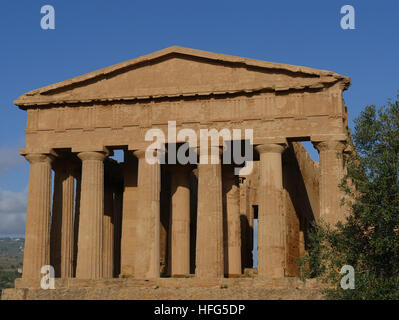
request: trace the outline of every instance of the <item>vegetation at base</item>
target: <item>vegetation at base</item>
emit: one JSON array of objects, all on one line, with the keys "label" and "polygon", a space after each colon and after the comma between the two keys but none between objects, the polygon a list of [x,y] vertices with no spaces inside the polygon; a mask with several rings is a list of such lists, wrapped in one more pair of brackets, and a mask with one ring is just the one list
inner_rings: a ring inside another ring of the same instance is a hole
[{"label": "vegetation at base", "polygon": [[15,279],[22,277],[20,276],[22,275],[17,272],[19,271],[4,271],[0,270],[0,293],[1,295],[2,290],[8,288],[13,288]]},{"label": "vegetation at base", "polygon": [[[346,220],[332,228],[322,222],[314,224],[308,238],[308,254],[299,261],[303,278],[316,277],[330,285],[326,291],[326,297],[332,299],[355,299],[359,300],[382,299],[399,299],[399,104],[399,95],[396,101],[389,101],[384,107],[367,106],[355,120],[355,127],[352,136],[353,140],[351,144],[353,152],[343,155],[347,168],[347,172],[340,186],[345,195],[343,202],[350,208],[350,212]],[[344,265],[350,265],[354,267],[355,273],[355,289],[342,289],[340,283],[343,276],[339,272]]]}]

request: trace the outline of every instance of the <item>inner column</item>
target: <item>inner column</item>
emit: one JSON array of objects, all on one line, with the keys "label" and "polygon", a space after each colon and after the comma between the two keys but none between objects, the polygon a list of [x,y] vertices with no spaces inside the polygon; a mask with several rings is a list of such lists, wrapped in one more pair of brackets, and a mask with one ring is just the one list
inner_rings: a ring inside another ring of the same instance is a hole
[{"label": "inner column", "polygon": [[183,166],[177,165],[171,165],[169,169],[171,173],[171,262],[171,276],[176,277],[188,275],[190,274],[190,174],[192,170],[190,165]]},{"label": "inner column", "polygon": [[136,278],[148,279],[151,278],[159,278],[160,274],[160,192],[161,176],[159,163],[151,164],[147,162],[145,149],[133,152],[139,160],[138,167],[138,193],[137,202],[136,225],[136,248],[134,257],[135,261],[134,271]]},{"label": "inner column", "polygon": [[57,159],[54,163],[53,168],[55,172],[54,183],[53,209],[51,227],[50,261],[55,270],[55,277],[70,278],[73,276],[73,260],[74,238],[74,186],[73,165],[71,159]]},{"label": "inner column", "polygon": [[224,274],[223,234],[222,190],[222,180],[221,163],[220,158],[222,151],[219,146],[211,147],[204,151],[200,147],[199,151],[198,178],[198,200],[197,223],[196,262],[196,276],[200,278],[222,278]]},{"label": "inner column", "polygon": [[136,245],[136,222],[137,214],[138,182],[138,161],[131,151],[125,151],[124,156],[123,174],[124,176],[123,204],[121,245],[121,276],[134,276],[135,272],[134,272]]},{"label": "inner column", "polygon": [[104,207],[103,248],[103,278],[112,278],[114,273],[114,224],[115,220],[114,218],[115,214],[114,209],[114,192],[112,174],[112,162],[108,160],[105,165],[104,193]]},{"label": "inner column", "polygon": [[260,157],[259,178],[259,190],[258,197],[259,201],[258,222],[258,276],[262,277],[279,278],[284,277],[285,261],[285,229],[283,212],[282,195],[283,188],[282,177],[282,154],[285,149],[284,145],[271,143],[271,144],[258,145],[256,149],[259,153]]},{"label": "inner column", "polygon": [[240,210],[240,201],[239,178],[238,176],[234,174],[235,165],[223,165],[223,205],[224,227],[224,243],[225,263],[225,274],[231,277],[238,277],[241,273],[241,233]]},{"label": "inner column", "polygon": [[103,152],[83,152],[78,154],[79,157],[82,161],[81,198],[78,245],[78,253],[76,277],[82,279],[100,279],[103,275],[103,226],[104,204],[104,160],[106,156]]}]

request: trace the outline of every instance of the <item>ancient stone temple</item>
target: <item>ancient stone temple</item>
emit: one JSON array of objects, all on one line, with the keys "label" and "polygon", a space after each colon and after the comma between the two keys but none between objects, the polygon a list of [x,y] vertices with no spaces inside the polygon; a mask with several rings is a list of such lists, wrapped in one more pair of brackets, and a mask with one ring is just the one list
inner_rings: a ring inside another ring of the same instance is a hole
[{"label": "ancient stone temple", "polygon": [[[328,71],[267,62],[179,47],[171,47],[126,62],[26,93],[15,101],[16,106],[27,112],[26,147],[20,152],[30,164],[26,236],[22,279],[16,281],[16,289],[5,291],[5,298],[40,298],[45,293],[54,295],[58,288],[111,287],[125,290],[129,286],[145,287],[144,281],[172,286],[198,286],[226,281],[245,282],[249,273],[255,273],[248,281],[259,282],[299,276],[297,260],[306,250],[306,233],[312,221],[321,219],[332,224],[344,218],[345,210],[340,204],[341,195],[338,185],[344,173],[343,155],[348,137],[347,113],[342,94],[350,85],[350,78]],[[254,157],[243,164],[223,163],[225,153],[230,151],[219,138],[206,148],[199,148],[200,142],[175,133],[172,140],[168,131],[171,120],[178,132],[186,128],[199,139],[202,129],[252,130],[253,134],[249,142],[244,136],[230,139],[249,147]],[[162,146],[166,161],[149,163],[145,155],[152,147],[146,136],[150,129],[162,130],[167,138]],[[194,151],[196,162],[187,164],[169,162],[167,155],[182,147]],[[41,290],[42,266],[54,267],[55,290]],[[311,141],[319,153],[320,162],[313,162],[302,145],[301,141]],[[240,172],[249,165],[253,168],[248,174],[237,174],[236,169],[241,166]],[[113,156],[116,150],[122,150],[124,159],[117,161]],[[127,294],[115,298],[135,298]],[[200,161],[209,155],[210,163]],[[257,259],[253,250],[257,241]],[[256,259],[257,271],[253,270]]]}]

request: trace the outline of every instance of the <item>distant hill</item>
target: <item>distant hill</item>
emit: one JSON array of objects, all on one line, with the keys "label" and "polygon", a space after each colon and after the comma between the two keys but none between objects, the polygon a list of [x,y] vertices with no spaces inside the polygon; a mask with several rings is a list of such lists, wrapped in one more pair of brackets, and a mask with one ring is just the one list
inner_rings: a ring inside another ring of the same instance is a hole
[{"label": "distant hill", "polygon": [[22,258],[23,256],[24,244],[24,239],[22,238],[0,238],[0,256],[2,255],[14,257],[18,257]]},{"label": "distant hill", "polygon": [[0,295],[2,290],[3,289],[13,287],[15,279],[21,276],[17,269],[22,269],[24,242],[24,238],[0,238]]}]

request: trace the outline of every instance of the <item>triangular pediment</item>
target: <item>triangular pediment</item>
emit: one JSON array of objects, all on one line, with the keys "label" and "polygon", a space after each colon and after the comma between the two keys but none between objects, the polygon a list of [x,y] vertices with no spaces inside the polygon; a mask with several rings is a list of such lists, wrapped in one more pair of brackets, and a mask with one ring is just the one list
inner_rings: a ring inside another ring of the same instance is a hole
[{"label": "triangular pediment", "polygon": [[171,47],[135,59],[26,93],[16,100],[15,104],[23,108],[40,105],[78,103],[98,101],[109,101],[147,99],[166,97],[170,97],[236,93],[241,92],[251,92],[265,89],[278,91],[294,89],[321,88],[341,81],[346,88],[350,82],[349,78],[327,71],[268,62],[179,47]]}]

